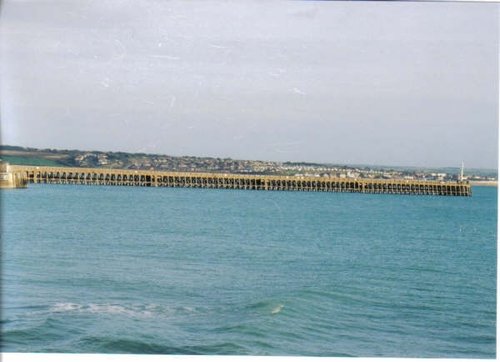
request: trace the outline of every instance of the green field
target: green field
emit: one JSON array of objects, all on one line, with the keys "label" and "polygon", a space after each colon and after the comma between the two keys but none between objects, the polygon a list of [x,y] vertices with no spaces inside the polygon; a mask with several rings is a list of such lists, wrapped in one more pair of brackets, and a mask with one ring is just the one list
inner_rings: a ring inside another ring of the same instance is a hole
[{"label": "green field", "polygon": [[56,161],[37,157],[14,156],[8,155],[0,155],[0,157],[2,160],[14,165],[22,165],[45,166],[63,166],[65,165]]}]

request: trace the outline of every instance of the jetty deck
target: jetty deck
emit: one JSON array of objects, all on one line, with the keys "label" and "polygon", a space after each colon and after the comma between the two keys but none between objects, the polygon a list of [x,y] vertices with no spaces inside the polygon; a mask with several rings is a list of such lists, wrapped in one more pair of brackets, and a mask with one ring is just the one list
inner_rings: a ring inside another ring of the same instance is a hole
[{"label": "jetty deck", "polygon": [[451,196],[471,196],[471,185],[465,181],[448,182],[392,179],[357,179],[322,177],[290,176],[250,175],[215,173],[179,172],[172,172],[120,169],[56,167],[10,165],[13,171],[24,176],[29,183],[97,185],[158,187],[191,188],[226,189],[282,191],[350,192],[380,194],[434,195]]}]

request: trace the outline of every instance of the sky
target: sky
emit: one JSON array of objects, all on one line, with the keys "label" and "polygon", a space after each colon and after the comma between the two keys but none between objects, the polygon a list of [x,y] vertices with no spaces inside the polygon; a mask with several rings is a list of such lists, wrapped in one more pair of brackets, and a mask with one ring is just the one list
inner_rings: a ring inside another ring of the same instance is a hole
[{"label": "sky", "polygon": [[485,3],[272,1],[229,1],[93,0],[71,1],[37,0],[3,0],[0,16],[0,107],[2,144],[47,148],[137,152],[263,160],[406,166],[460,166],[462,160],[468,168],[497,168],[498,161],[499,3]]}]

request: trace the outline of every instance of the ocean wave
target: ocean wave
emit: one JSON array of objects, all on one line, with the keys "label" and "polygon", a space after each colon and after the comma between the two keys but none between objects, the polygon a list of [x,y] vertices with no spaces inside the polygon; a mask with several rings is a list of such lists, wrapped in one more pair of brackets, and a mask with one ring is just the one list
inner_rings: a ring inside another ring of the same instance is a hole
[{"label": "ocean wave", "polygon": [[81,339],[78,343],[79,347],[91,351],[103,353],[122,353],[145,354],[161,354],[165,355],[169,354],[184,355],[208,355],[212,354],[225,355],[231,354],[236,355],[248,354],[248,351],[241,345],[231,342],[200,345],[192,345],[176,346],[150,341],[125,338],[95,337],[87,337]]},{"label": "ocean wave", "polygon": [[283,310],[285,306],[283,303],[279,303],[270,301],[262,301],[255,303],[251,304],[246,307],[247,309],[252,310],[258,311],[271,314],[272,315],[278,314],[279,313]]},{"label": "ocean wave", "polygon": [[246,338],[250,337],[255,338],[266,338],[268,335],[267,331],[260,325],[256,326],[248,324],[237,324],[235,325],[226,325],[215,328],[211,330],[213,333],[220,334],[224,334],[244,336]]},{"label": "ocean wave", "polygon": [[276,307],[271,310],[271,314],[277,314],[281,312],[284,307],[284,305],[282,304],[278,304]]},{"label": "ocean wave", "polygon": [[46,348],[47,344],[52,341],[63,341],[67,339],[71,339],[71,335],[82,332],[79,327],[71,324],[67,325],[61,321],[51,317],[46,317],[39,321],[28,323],[19,324],[2,330],[2,336],[0,344],[2,351],[11,352],[49,352]]}]

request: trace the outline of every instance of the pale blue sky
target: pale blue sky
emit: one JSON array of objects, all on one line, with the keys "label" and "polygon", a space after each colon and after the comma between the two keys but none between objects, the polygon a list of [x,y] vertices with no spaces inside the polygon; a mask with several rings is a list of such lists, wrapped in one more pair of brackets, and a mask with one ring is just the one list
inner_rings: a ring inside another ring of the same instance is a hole
[{"label": "pale blue sky", "polygon": [[0,92],[2,143],[36,147],[107,150],[271,160],[421,166],[459,166],[462,160],[470,167],[496,168],[498,153],[498,4],[476,3],[355,2],[169,1],[106,1],[4,0],[0,20],[1,81]]}]

